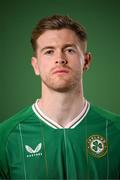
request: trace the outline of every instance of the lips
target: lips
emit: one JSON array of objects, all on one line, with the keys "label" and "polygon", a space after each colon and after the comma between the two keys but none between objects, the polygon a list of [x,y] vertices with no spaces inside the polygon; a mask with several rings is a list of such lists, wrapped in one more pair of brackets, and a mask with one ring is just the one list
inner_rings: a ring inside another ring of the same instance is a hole
[{"label": "lips", "polygon": [[58,74],[69,73],[69,70],[65,69],[57,69],[53,71],[53,74]]}]

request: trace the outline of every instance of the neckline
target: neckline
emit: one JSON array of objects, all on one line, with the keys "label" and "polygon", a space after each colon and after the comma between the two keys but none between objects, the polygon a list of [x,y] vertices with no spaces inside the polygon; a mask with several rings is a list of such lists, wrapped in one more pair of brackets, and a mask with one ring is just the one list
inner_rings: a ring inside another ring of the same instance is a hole
[{"label": "neckline", "polygon": [[66,126],[64,127],[59,124],[53,120],[49,117],[44,114],[38,106],[38,103],[39,99],[35,100],[37,101],[32,105],[32,108],[34,112],[40,120],[41,120],[46,124],[51,127],[55,129],[65,129],[69,128],[73,129],[74,128],[84,119],[88,112],[90,108],[90,103],[86,100],[85,99],[85,104],[82,111],[79,113],[80,114],[76,116],[73,120],[66,124]]}]

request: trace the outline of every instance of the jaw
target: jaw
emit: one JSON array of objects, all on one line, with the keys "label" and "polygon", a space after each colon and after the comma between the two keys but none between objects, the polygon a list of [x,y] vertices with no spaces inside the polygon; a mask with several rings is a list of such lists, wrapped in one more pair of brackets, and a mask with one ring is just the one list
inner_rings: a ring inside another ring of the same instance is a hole
[{"label": "jaw", "polygon": [[60,78],[62,77],[57,78],[59,77],[52,79],[51,78],[47,78],[47,80],[46,81],[42,80],[42,85],[44,93],[46,91],[51,91],[61,93],[70,93],[75,91],[79,92],[77,91],[81,91],[82,83],[83,82],[79,80],[81,79],[77,79],[73,81],[72,79],[68,79],[64,77]]}]

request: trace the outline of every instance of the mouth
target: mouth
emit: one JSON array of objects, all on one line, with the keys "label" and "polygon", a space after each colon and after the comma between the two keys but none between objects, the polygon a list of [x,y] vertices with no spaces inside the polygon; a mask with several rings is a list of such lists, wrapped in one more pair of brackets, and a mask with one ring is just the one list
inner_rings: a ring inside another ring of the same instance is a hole
[{"label": "mouth", "polygon": [[53,74],[68,74],[69,72],[69,70],[65,69],[55,69],[57,70],[53,71]]}]

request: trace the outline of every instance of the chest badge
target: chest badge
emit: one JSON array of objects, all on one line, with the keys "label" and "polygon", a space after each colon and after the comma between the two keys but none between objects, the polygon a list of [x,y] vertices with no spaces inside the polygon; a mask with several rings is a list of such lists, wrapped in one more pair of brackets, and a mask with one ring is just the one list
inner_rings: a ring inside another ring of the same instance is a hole
[{"label": "chest badge", "polygon": [[105,156],[108,150],[108,146],[106,141],[105,138],[100,135],[94,135],[90,136],[87,140],[87,149],[90,154],[95,157],[98,158]]}]

